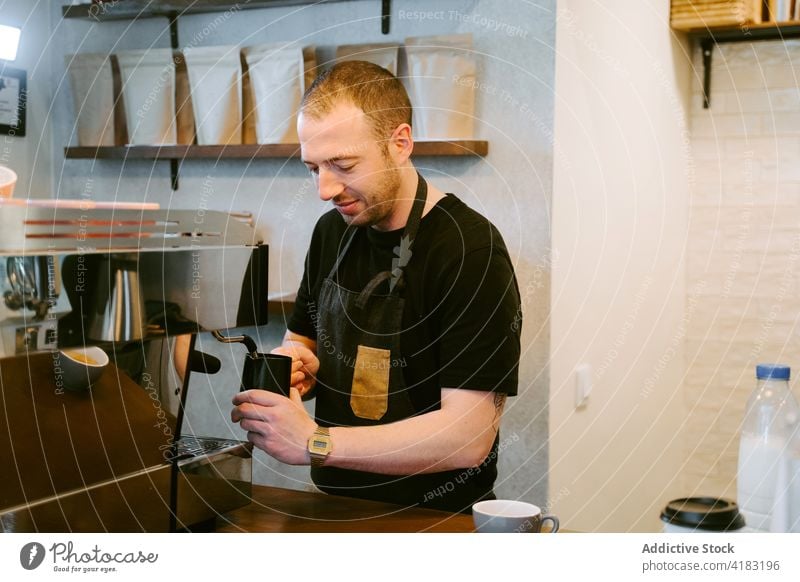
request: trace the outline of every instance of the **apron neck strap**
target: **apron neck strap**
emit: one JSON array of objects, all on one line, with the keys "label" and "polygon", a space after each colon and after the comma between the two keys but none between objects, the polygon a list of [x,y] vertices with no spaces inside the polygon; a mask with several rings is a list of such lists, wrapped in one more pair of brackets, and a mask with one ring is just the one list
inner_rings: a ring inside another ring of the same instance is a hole
[{"label": "apron neck strap", "polygon": [[[427,183],[422,176],[417,173],[418,182],[416,190],[415,197],[406,226],[401,239],[408,239],[410,248],[410,244],[415,239],[421,220],[427,199]],[[407,260],[402,266],[406,266]],[[408,257],[410,260],[410,251]]]},{"label": "apron neck strap", "polygon": [[[392,270],[384,273],[391,274],[390,291],[394,290],[402,274],[402,270],[409,262],[412,254],[411,247],[418,230],[427,198],[427,183],[421,175],[417,172],[418,181],[414,201],[405,227],[401,236],[400,247],[395,247],[398,258],[393,260]],[[358,227],[347,227],[351,231],[349,238],[345,232],[346,241],[327,277],[334,279],[337,272],[359,229]],[[384,275],[384,279],[389,277]]]}]

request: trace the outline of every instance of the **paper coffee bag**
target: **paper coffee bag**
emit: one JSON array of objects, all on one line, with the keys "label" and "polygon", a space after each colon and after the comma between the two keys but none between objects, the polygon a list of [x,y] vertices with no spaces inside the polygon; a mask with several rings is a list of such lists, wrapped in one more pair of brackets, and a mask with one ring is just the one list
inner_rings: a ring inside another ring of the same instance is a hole
[{"label": "paper coffee bag", "polygon": [[175,95],[177,143],[183,145],[191,145],[195,143],[196,134],[189,79],[184,56],[179,52],[174,52],[173,56],[175,65]]},{"label": "paper coffee bag", "polygon": [[125,106],[129,145],[175,145],[177,141],[175,117],[175,69],[171,49],[148,49],[122,52],[116,54],[119,64],[122,83],[122,92]]},{"label": "paper coffee bag", "polygon": [[472,34],[459,35],[406,38],[405,50],[407,61],[407,76],[405,80],[414,110],[414,134],[419,139],[474,139],[474,130],[476,61],[472,49]]},{"label": "paper coffee bag", "polygon": [[189,47],[183,50],[188,72],[198,145],[225,145],[242,143],[242,128],[241,66],[239,49],[233,46]]},{"label": "paper coffee bag", "polygon": [[354,45],[344,45],[337,47],[336,55],[337,61],[343,61],[358,60],[367,61],[378,65],[386,69],[394,75],[397,76],[399,46],[392,44],[358,44]]},{"label": "paper coffee bag", "polygon": [[77,140],[79,146],[115,146],[113,80],[110,55],[84,53],[66,56],[66,64],[69,76],[75,112]]},{"label": "paper coffee bag", "polygon": [[256,139],[258,144],[283,143],[299,143],[296,127],[297,114],[302,94],[305,72],[302,48],[278,44],[246,47],[243,52],[247,66],[251,98],[253,105]]}]

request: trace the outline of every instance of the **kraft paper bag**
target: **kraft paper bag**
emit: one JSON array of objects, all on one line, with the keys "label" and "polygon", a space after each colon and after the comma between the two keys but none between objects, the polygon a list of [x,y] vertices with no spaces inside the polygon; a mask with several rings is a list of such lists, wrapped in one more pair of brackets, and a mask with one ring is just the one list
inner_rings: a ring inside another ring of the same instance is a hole
[{"label": "kraft paper bag", "polygon": [[243,52],[247,67],[257,144],[299,143],[296,126],[298,110],[302,94],[305,72],[302,48],[283,45],[258,45],[244,48]]},{"label": "kraft paper bag", "polygon": [[250,74],[244,54],[240,52],[240,63],[242,70],[242,144],[257,144],[255,121],[255,115],[256,117],[254,98],[250,78]]},{"label": "kraft paper bag", "polygon": [[316,47],[312,46],[303,46],[304,75],[302,91],[303,95],[316,78],[321,71],[317,66]]},{"label": "kraft paper bag", "polygon": [[336,55],[337,61],[342,61],[359,60],[371,62],[386,69],[394,75],[397,76],[399,46],[394,44],[357,44],[355,45],[344,45],[337,47]]},{"label": "kraft paper bag", "polygon": [[191,98],[190,86],[185,61],[183,55],[179,52],[174,52],[173,57],[175,65],[175,100],[176,112],[175,112],[177,131],[177,143],[183,145],[191,145],[195,143],[195,133],[194,116]]},{"label": "kraft paper bag", "polygon": [[420,139],[473,139],[474,131],[476,61],[472,49],[472,38],[470,34],[457,35],[407,38],[405,49],[408,69],[406,83],[414,110],[414,135]]},{"label": "kraft paper bag", "polygon": [[184,48],[183,52],[188,72],[198,145],[225,145],[242,143],[242,110],[240,50],[233,46],[205,47]]},{"label": "kraft paper bag", "polygon": [[115,146],[113,76],[110,55],[104,54],[85,53],[66,56],[66,64],[69,76],[75,111],[77,140],[79,146]]},{"label": "kraft paper bag", "polygon": [[175,119],[175,69],[172,49],[148,49],[117,53],[122,83],[122,92],[125,106],[129,145],[174,145],[178,142]]}]

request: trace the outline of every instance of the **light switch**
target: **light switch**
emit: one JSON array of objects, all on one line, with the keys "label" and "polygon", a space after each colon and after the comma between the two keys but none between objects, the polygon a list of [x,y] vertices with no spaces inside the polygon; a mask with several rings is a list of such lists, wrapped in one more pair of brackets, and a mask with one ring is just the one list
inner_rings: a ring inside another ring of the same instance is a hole
[{"label": "light switch", "polygon": [[586,407],[586,402],[591,392],[592,386],[592,367],[588,364],[581,364],[575,368],[575,408],[580,409]]}]

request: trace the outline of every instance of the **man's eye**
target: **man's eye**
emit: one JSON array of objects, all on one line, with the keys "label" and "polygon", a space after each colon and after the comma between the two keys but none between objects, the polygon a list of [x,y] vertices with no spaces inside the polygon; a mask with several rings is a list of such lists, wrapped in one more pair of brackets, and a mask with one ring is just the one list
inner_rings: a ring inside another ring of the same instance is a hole
[{"label": "man's eye", "polygon": [[354,167],[354,165],[351,165],[347,166],[339,166],[339,169],[344,172],[348,172],[352,170]]},{"label": "man's eye", "polygon": [[308,171],[312,174],[314,175],[318,175],[319,171],[319,168],[317,167],[307,167]]}]

